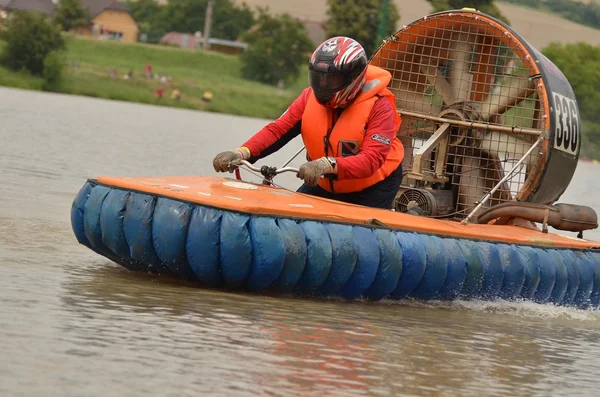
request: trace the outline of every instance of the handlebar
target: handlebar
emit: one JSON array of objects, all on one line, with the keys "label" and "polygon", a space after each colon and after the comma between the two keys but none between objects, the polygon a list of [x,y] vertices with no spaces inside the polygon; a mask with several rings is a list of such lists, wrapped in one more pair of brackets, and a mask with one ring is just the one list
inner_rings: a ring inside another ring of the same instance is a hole
[{"label": "handlebar", "polygon": [[[275,176],[282,173],[289,172],[299,173],[299,169],[294,167],[284,167],[278,168],[264,165],[260,167],[256,167],[252,165],[252,164],[245,160],[237,160],[229,163],[229,169],[231,173],[235,171],[236,179],[242,180],[239,168],[239,166],[243,166],[249,170],[260,173],[263,177],[263,184],[268,185],[273,185],[272,181]],[[324,174],[319,178],[325,178]]]},{"label": "handlebar", "polygon": [[273,176],[286,172],[293,172],[298,173],[300,169],[293,167],[287,167],[279,168],[266,166],[256,167],[252,165],[252,164],[245,160],[239,160],[239,164],[244,166],[253,171],[258,172],[262,175],[266,177]]},{"label": "handlebar", "polygon": [[284,167],[280,168],[272,167],[264,165],[260,167],[255,167],[249,162],[245,160],[238,160],[230,163],[229,168],[231,172],[235,171],[236,179],[242,180],[239,168],[239,166],[243,166],[249,170],[259,173],[263,176],[263,184],[268,185],[272,185],[272,181],[275,176],[282,173],[287,172],[291,172],[298,173],[300,169],[292,167]]}]

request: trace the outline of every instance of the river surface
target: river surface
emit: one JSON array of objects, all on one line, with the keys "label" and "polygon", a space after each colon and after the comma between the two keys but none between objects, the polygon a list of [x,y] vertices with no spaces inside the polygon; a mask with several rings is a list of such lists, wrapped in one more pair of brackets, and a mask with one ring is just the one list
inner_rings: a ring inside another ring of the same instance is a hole
[{"label": "river surface", "polygon": [[[597,395],[600,384],[600,313],[521,302],[466,302],[421,304],[406,302],[351,302],[270,297],[259,295],[224,293],[185,286],[173,280],[129,272],[78,244],[70,228],[70,203],[87,178],[102,175],[177,175],[214,174],[210,162],[216,152],[233,148],[269,121],[263,120],[0,88],[0,396],[98,396],[301,395],[530,396]],[[563,201],[590,205],[600,212],[600,165],[581,163]],[[301,146],[297,140],[269,159],[269,164],[280,165]],[[279,181],[290,188],[300,184],[289,174]],[[600,241],[599,232],[586,235]]]}]

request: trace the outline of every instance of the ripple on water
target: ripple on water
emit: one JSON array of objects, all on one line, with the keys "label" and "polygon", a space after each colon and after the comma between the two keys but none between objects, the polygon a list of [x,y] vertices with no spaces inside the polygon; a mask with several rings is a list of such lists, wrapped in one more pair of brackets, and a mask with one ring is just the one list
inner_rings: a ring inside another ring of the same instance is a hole
[{"label": "ripple on water", "polygon": [[[0,396],[50,395],[59,397],[121,395],[136,396],[259,395],[286,396],[290,395],[533,396],[584,394],[595,395],[600,385],[600,337],[598,312],[522,302],[350,302],[334,299],[305,299],[208,291],[165,278],[131,273],[77,244],[69,225],[70,204],[87,176],[108,175],[211,174],[210,161],[213,154],[238,144],[264,125],[265,121],[245,118],[27,92],[0,88],[1,135],[0,156],[0,339]],[[576,202],[598,196],[590,165],[580,166],[564,200]],[[269,158],[269,164],[281,164],[295,152],[299,143]],[[298,182],[291,176],[288,187]]]}]

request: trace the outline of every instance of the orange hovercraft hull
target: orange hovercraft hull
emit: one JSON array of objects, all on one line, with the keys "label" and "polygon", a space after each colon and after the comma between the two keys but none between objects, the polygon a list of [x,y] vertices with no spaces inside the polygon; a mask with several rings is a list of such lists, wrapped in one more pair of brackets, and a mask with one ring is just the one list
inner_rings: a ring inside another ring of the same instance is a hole
[{"label": "orange hovercraft hull", "polygon": [[86,182],[73,202],[71,217],[74,234],[80,243],[129,269],[170,274],[206,287],[239,290],[377,300],[410,298],[424,300],[487,299],[519,299],[581,307],[600,306],[600,243],[508,225],[466,224],[353,205],[306,195],[287,190],[219,177],[145,177],[131,178],[101,177]]}]

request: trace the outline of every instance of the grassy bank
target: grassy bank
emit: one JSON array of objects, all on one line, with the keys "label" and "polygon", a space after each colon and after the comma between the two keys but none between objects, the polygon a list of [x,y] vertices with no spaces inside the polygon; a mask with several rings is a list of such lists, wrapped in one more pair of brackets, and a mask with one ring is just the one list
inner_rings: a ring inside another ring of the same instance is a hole
[{"label": "grassy bank", "polygon": [[[240,74],[241,64],[238,57],[216,53],[208,53],[161,46],[138,44],[128,44],[73,37],[69,37],[64,82],[60,92],[71,94],[144,103],[179,107],[263,118],[277,118],[307,83],[304,73],[299,77],[297,82],[283,92],[279,92],[277,88],[242,79]],[[21,72],[12,72],[0,66],[0,85],[35,90],[41,89],[41,80]],[[171,84],[164,84],[155,79],[147,80],[143,74],[144,68],[149,62],[152,66],[154,74],[170,76]],[[171,91],[176,88],[183,92],[181,101],[170,100]],[[213,95],[212,102],[203,102],[202,95],[209,90]],[[155,90],[160,87],[164,87],[164,97],[159,99],[155,97]],[[116,79],[110,79],[108,72],[112,68],[116,68]],[[133,79],[127,80],[122,77],[129,71],[133,71]],[[3,45],[0,40],[0,52]]]}]

